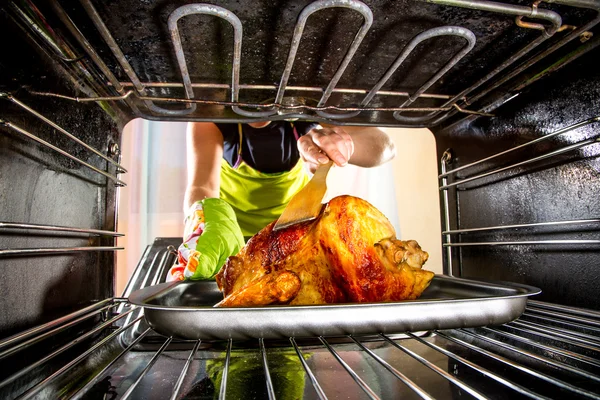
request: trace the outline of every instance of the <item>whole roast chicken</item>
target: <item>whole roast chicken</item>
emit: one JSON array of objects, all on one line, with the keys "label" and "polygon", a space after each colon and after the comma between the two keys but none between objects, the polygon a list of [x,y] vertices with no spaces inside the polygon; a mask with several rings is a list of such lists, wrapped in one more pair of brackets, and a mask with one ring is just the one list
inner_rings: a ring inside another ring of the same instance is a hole
[{"label": "whole roast chicken", "polygon": [[230,257],[216,277],[217,283],[225,298],[216,307],[237,307],[270,305],[274,304],[307,305],[334,303],[394,301],[418,298],[432,280],[434,274],[421,268],[428,258],[428,252],[422,251],[416,240],[402,241],[396,239],[394,228],[383,214],[368,202],[354,196],[339,196],[327,203],[316,220],[273,231],[274,222],[252,237],[238,255]]}]

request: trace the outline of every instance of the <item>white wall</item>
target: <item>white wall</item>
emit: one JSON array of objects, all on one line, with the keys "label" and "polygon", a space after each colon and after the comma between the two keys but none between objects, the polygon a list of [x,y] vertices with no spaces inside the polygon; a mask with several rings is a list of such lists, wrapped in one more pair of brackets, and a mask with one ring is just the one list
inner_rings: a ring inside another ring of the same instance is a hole
[{"label": "white wall", "polygon": [[127,236],[118,239],[118,244],[125,247],[125,251],[117,252],[117,272],[116,293],[120,295],[147,245],[151,244],[156,237],[181,237],[183,233],[183,198],[186,182],[185,132],[187,123],[175,122],[156,122],[137,119],[130,122],[124,129],[121,147],[122,155],[122,163],[129,172],[122,178],[129,186],[120,189],[117,230]]},{"label": "white wall", "polygon": [[[155,237],[177,237],[183,234],[183,214],[182,207],[186,181],[185,137],[186,123],[151,122],[138,119],[129,123],[124,129],[122,144],[122,163],[130,172],[122,177],[129,186],[120,189],[118,217],[118,230],[127,236],[118,239],[118,244],[127,249],[117,253],[117,294],[121,293],[147,245],[151,244]],[[386,129],[396,144],[397,156],[393,162],[373,169],[366,169],[352,166],[332,169],[329,178],[327,199],[340,194],[350,194],[366,199],[383,212],[390,220],[396,229],[399,238],[417,240],[430,255],[427,268],[437,273],[442,273],[439,201],[437,185],[437,173],[434,136],[426,129]]]},{"label": "white wall", "polygon": [[393,166],[396,200],[398,207],[399,222],[401,227],[401,239],[405,240],[412,239],[417,240],[423,249],[429,253],[430,257],[425,268],[439,274],[443,273],[442,261],[441,223],[437,166],[438,162],[436,154],[435,139],[432,133],[427,129],[385,128],[385,130],[394,141],[397,151],[396,157],[392,162]]}]

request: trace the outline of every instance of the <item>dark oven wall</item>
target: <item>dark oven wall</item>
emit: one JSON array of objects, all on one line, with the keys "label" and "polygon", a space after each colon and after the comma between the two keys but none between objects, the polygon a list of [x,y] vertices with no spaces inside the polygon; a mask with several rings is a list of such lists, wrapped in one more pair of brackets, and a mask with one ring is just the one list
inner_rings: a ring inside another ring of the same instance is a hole
[{"label": "dark oven wall", "polygon": [[[514,281],[534,285],[544,290],[539,299],[563,304],[600,309],[598,290],[600,283],[600,249],[598,232],[600,211],[600,142],[600,123],[595,122],[600,114],[600,73],[597,62],[600,52],[596,49],[548,78],[540,80],[528,90],[495,111],[496,117],[470,119],[436,130],[438,155],[451,148],[452,158],[446,170],[460,167],[583,121],[580,127],[451,174],[447,177],[449,185],[465,179],[523,162],[518,166],[448,188],[450,230],[548,222],[575,221],[558,225],[520,227],[450,234],[453,273],[465,277]],[[536,161],[524,162],[547,154],[556,154]],[[496,242],[524,242],[536,242],[528,244],[500,244]],[[546,242],[558,240],[567,242]]]},{"label": "dark oven wall", "polygon": [[[101,103],[81,103],[30,95],[25,87],[62,93],[75,93],[79,95],[102,94],[94,89],[93,74],[82,61],[72,60],[66,52],[61,59],[48,48],[39,48],[9,13],[0,12],[0,35],[3,39],[3,54],[0,64],[0,292],[0,338],[56,317],[76,308],[113,296],[114,238],[109,232],[115,230],[116,182],[89,167],[93,167],[111,176],[116,176],[116,167],[34,114],[31,110],[42,115],[104,155],[116,150],[111,144],[119,143],[121,128],[126,119],[117,108]],[[87,232],[78,233],[69,228],[104,230],[100,236]],[[12,224],[43,224],[26,229]],[[66,227],[70,230],[48,230],[49,226]],[[59,149],[53,149],[35,140],[42,140]],[[61,154],[59,150],[69,153],[80,162]],[[103,246],[103,252],[93,246]]]}]

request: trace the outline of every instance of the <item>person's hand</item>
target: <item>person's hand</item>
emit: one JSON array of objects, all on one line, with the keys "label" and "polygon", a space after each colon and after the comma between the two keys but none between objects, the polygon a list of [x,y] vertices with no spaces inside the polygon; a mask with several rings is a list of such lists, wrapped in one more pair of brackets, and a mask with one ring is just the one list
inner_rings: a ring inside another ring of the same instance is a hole
[{"label": "person's hand", "polygon": [[319,164],[326,164],[331,158],[337,166],[345,166],[349,161],[354,151],[354,143],[350,135],[341,127],[333,127],[329,128],[313,129],[303,136],[298,141],[298,147],[301,158],[308,166],[311,172],[314,172]]},{"label": "person's hand", "polygon": [[219,198],[207,198],[200,202],[194,203],[187,217],[183,243],[178,247],[178,261],[170,270],[167,276],[167,281],[190,279],[195,280],[210,279],[217,273],[229,257],[238,253],[244,245],[244,240],[233,210],[229,204]]}]

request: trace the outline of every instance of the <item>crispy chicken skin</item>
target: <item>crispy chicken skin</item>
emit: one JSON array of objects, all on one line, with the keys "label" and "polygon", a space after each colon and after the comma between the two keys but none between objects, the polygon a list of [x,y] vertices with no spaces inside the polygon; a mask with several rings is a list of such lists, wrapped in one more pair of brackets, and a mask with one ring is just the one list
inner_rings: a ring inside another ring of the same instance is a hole
[{"label": "crispy chicken skin", "polygon": [[394,228],[382,213],[366,201],[352,196],[338,196],[324,206],[320,216],[315,220],[274,232],[272,223],[251,238],[237,256],[230,257],[216,277],[216,281],[225,298],[215,306],[226,307],[253,306],[275,304],[306,305],[333,303],[394,301],[418,298],[434,276],[432,272],[420,269],[429,256],[414,240],[402,241],[395,238]]}]

